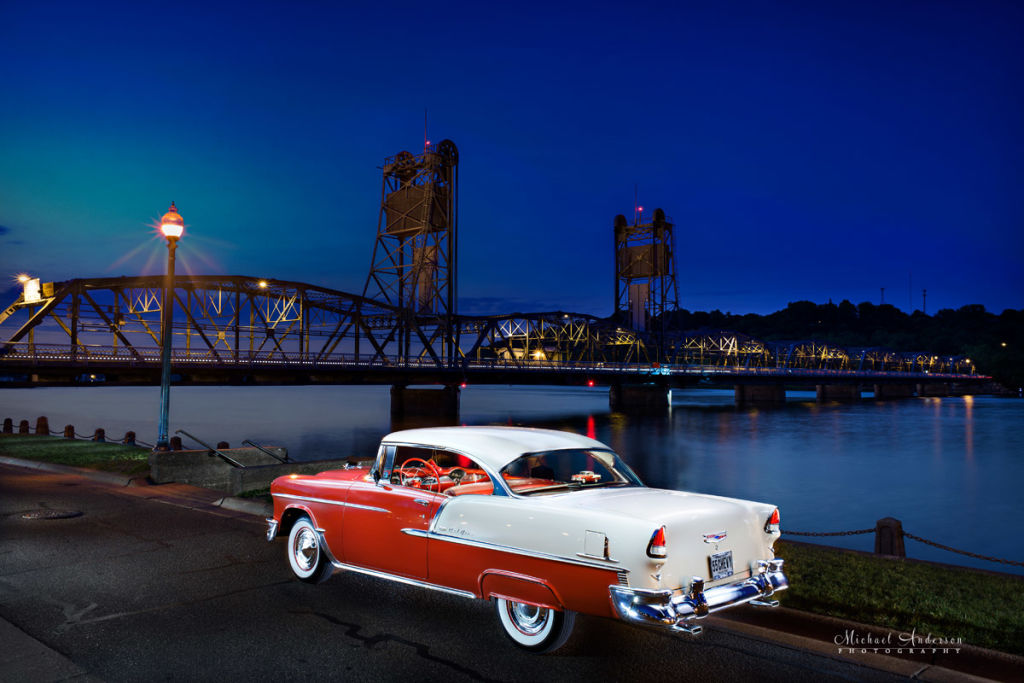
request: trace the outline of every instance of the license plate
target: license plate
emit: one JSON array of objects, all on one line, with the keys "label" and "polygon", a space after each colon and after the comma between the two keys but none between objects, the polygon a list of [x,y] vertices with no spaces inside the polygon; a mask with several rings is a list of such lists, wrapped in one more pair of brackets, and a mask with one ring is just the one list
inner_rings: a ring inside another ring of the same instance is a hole
[{"label": "license plate", "polygon": [[709,556],[709,560],[711,572],[711,579],[716,580],[729,577],[733,574],[733,560],[732,551],[723,551],[725,552],[716,553]]}]

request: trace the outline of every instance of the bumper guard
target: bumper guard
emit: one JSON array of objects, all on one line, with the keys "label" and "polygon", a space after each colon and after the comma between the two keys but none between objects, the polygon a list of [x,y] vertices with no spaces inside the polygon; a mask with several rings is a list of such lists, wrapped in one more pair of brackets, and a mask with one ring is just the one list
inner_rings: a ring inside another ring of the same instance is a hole
[{"label": "bumper guard", "polygon": [[788,580],[782,570],[783,559],[755,562],[753,576],[734,583],[725,584],[704,590],[704,580],[695,576],[688,593],[669,590],[656,590],[640,589],[617,585],[610,586],[610,594],[614,611],[620,619],[635,624],[669,629],[675,632],[697,635],[703,630],[700,626],[688,623],[690,620],[702,618],[713,612],[747,603],[762,606],[777,606],[778,602],[769,598],[774,592],[788,588]]}]

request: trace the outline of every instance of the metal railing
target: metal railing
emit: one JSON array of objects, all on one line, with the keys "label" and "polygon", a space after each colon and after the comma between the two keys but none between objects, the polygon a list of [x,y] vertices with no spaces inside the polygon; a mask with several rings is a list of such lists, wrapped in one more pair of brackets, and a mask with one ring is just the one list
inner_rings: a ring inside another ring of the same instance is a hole
[{"label": "metal railing", "polygon": [[[887,378],[909,378],[925,380],[986,380],[988,376],[963,373],[940,373],[888,370],[840,370],[824,368],[790,367],[748,367],[740,365],[702,364],[672,365],[653,362],[618,361],[591,361],[497,358],[479,360],[462,358],[453,365],[441,363],[427,356],[398,358],[369,354],[336,353],[319,356],[302,353],[284,353],[276,349],[258,352],[172,348],[171,359],[174,365],[192,367],[258,368],[265,367],[286,367],[298,369],[434,369],[463,371],[488,370],[531,373],[576,371],[596,374],[628,374],[648,378],[697,376],[701,377],[730,376],[778,378],[821,377],[878,379]],[[157,347],[120,347],[81,345],[70,347],[66,345],[19,342],[8,344],[0,354],[0,364],[16,363],[31,364],[74,364],[86,371],[93,366],[143,367],[159,365],[161,348]]]}]

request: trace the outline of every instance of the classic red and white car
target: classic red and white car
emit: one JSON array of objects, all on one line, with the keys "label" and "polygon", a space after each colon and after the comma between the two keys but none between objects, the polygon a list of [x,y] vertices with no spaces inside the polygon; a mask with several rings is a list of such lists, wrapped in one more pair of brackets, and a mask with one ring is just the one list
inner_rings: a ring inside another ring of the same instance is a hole
[{"label": "classic red and white car", "polygon": [[693,622],[715,611],[740,604],[777,605],[770,595],[789,586],[780,559],[774,559],[773,544],[780,534],[778,508],[762,503],[646,487],[613,450],[593,439],[560,431],[505,427],[445,427],[401,431],[385,436],[372,466],[329,471],[312,476],[289,475],[273,481],[274,517],[268,520],[268,540],[287,535],[287,559],[295,576],[306,582],[322,582],[336,570],[349,570],[471,598],[492,599],[504,631],[516,645],[543,653],[559,648],[570,635],[576,611],[696,635],[702,628]]}]

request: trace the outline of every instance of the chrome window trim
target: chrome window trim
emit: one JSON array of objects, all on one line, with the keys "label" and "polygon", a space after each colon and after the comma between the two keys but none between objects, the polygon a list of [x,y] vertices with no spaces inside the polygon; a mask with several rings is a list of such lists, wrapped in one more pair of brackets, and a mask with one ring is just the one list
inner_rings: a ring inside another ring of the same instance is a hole
[{"label": "chrome window trim", "polygon": [[[423,537],[432,540],[442,541],[524,556],[611,571],[628,573],[629,569],[622,569],[611,565],[592,562],[535,551],[531,551],[493,543],[456,537],[425,530],[410,528],[403,528],[402,532],[410,535]],[[609,562],[618,563],[614,560],[604,560]]]},{"label": "chrome window trim", "polygon": [[312,502],[345,507],[349,507],[366,510],[379,512],[390,513],[391,511],[387,509],[377,507],[326,499],[304,496],[293,494],[273,493],[272,496],[308,502]]},{"label": "chrome window trim", "polygon": [[334,560],[331,564],[337,569],[350,571],[405,584],[437,591],[468,598],[477,598],[476,594],[469,591],[460,590],[434,584],[428,582],[392,574],[377,570],[373,570],[358,566],[345,564]]},{"label": "chrome window trim", "polygon": [[433,450],[456,454],[473,460],[478,466],[478,468],[484,471],[492,481],[492,485],[496,482],[500,482],[500,487],[495,485],[491,495],[506,496],[512,496],[511,492],[506,483],[492,471],[490,467],[483,464],[471,454],[458,451],[436,444],[417,443],[400,441],[388,441],[381,444],[384,445],[399,447],[405,446],[419,448],[427,448]]}]

